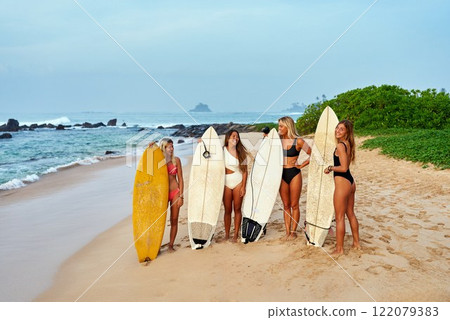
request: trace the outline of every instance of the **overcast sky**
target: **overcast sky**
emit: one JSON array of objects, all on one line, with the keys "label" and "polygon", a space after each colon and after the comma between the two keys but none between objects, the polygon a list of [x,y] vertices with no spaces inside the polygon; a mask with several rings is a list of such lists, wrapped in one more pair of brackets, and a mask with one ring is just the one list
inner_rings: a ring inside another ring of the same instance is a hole
[{"label": "overcast sky", "polygon": [[[77,0],[90,15],[106,30],[187,110],[201,102],[208,104],[213,111],[264,110],[285,90],[372,4],[375,0],[265,1],[167,1]],[[178,106],[124,52],[73,0],[35,1],[0,0],[0,111],[35,112],[107,111],[116,112],[139,111],[179,111]],[[450,91],[450,0],[379,0],[271,109],[278,112],[294,102],[309,104],[325,94],[329,99],[341,92],[370,85],[395,84],[409,89],[444,88]]]}]

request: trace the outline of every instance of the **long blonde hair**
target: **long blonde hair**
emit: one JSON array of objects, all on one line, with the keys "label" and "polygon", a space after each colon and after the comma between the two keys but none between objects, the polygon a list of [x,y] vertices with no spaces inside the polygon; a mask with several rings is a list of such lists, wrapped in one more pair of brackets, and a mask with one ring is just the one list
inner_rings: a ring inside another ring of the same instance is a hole
[{"label": "long blonde hair", "polygon": [[[168,144],[172,144],[173,146],[173,140],[172,140],[169,138],[164,138],[160,140],[159,146],[160,148],[163,152],[166,157],[166,153],[165,150]],[[170,160],[172,163],[172,164],[176,166],[175,156],[174,155],[174,151]]]},{"label": "long blonde hair", "polygon": [[294,121],[291,117],[287,116],[285,116],[277,120],[280,122],[285,126],[286,126],[288,131],[287,136],[287,138],[292,139],[299,137],[299,135],[296,129]]}]

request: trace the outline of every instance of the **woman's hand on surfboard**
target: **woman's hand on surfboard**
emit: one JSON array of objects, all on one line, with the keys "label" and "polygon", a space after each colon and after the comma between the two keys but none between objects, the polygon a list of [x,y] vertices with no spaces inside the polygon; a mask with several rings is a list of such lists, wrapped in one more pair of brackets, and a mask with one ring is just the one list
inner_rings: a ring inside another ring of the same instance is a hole
[{"label": "woman's hand on surfboard", "polygon": [[150,148],[156,143],[153,141],[149,143],[148,147]]},{"label": "woman's hand on surfboard", "polygon": [[244,197],[244,196],[246,192],[246,190],[245,186],[242,186],[240,189],[240,193],[239,191],[240,197]]}]

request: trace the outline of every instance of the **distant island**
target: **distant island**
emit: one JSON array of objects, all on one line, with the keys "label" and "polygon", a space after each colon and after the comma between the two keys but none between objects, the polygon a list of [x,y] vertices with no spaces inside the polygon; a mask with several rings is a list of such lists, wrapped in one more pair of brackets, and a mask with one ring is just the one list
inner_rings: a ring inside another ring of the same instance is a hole
[{"label": "distant island", "polygon": [[211,112],[211,111],[208,106],[208,105],[201,103],[199,103],[194,109],[188,110],[191,112]]},{"label": "distant island", "polygon": [[284,109],[283,112],[294,113],[303,113],[305,110],[307,106],[303,103],[300,106],[298,102],[295,103],[292,103],[290,108]]}]

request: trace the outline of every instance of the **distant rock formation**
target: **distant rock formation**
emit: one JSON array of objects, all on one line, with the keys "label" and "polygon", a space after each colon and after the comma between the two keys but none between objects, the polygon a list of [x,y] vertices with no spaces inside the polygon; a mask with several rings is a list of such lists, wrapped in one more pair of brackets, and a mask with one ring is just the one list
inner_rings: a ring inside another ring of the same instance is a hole
[{"label": "distant rock formation", "polygon": [[9,119],[7,123],[1,126],[0,127],[0,132],[15,132],[19,131],[20,128],[19,123],[17,120],[13,119]]},{"label": "distant rock formation", "polygon": [[122,125],[122,127],[126,127],[128,125],[124,122]]},{"label": "distant rock formation", "polygon": [[208,105],[202,103],[198,103],[200,104],[197,104],[195,108],[188,111],[193,112],[211,112],[211,111],[208,106]]},{"label": "distant rock formation", "polygon": [[283,112],[292,113],[303,113],[305,110],[307,106],[303,103],[300,105],[297,103],[292,103],[290,108],[284,109]]},{"label": "distant rock formation", "polygon": [[59,124],[56,128],[56,130],[65,130],[65,127],[63,125]]},{"label": "distant rock formation", "polygon": [[112,119],[108,121],[107,126],[116,126],[117,123],[117,119]]}]

